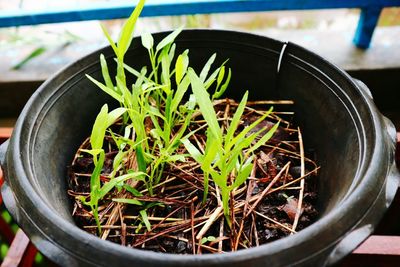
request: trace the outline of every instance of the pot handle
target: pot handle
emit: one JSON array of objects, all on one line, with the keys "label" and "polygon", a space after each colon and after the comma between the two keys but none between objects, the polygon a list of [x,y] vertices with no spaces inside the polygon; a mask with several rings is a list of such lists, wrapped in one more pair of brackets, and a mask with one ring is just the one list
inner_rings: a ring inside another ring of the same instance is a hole
[{"label": "pot handle", "polygon": [[353,80],[356,84],[358,88],[362,90],[363,92],[367,94],[367,96],[371,98],[373,101],[373,96],[370,90],[362,81],[355,78],[353,78]]},{"label": "pot handle", "polygon": [[3,166],[4,166],[6,154],[7,148],[8,150],[9,140],[7,140],[1,144],[0,147],[0,167]]},{"label": "pot handle", "polygon": [[1,187],[1,195],[3,199],[4,204],[8,211],[11,215],[13,219],[18,223],[16,224],[20,224],[20,213],[17,207],[17,203],[14,194],[6,181],[5,180],[3,184]]},{"label": "pot handle", "polygon": [[1,186],[1,193],[3,200],[5,206],[17,223],[19,223],[20,220],[16,202],[14,195],[5,178],[6,174],[5,172],[6,168],[5,166],[6,164],[6,155],[9,144],[9,139],[2,144],[0,146],[0,166],[2,173],[2,177],[3,183]]},{"label": "pot handle", "polygon": [[330,253],[327,259],[322,266],[332,266],[335,262],[336,264],[338,260],[343,258],[350,253],[368,237],[373,231],[372,225],[368,224],[354,230],[346,236],[337,244],[336,244],[334,248]]}]

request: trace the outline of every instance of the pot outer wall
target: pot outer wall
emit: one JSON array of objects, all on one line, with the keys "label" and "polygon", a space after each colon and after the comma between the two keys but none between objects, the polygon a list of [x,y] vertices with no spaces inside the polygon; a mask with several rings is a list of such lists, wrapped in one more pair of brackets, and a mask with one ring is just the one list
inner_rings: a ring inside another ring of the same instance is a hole
[{"label": "pot outer wall", "polygon": [[[233,73],[228,96],[238,99],[249,89],[250,99],[292,99],[295,103],[291,108],[296,113],[295,119],[302,129],[306,147],[314,147],[321,170],[318,179],[320,217],[317,222],[295,235],[255,248],[217,255],[181,255],[163,254],[124,247],[102,240],[83,231],[76,227],[71,216],[71,203],[66,194],[67,167],[80,144],[90,133],[93,122],[102,104],[118,105],[85,78],[85,73],[101,81],[99,56],[102,52],[108,61],[110,70],[115,69],[112,50],[108,47],[90,54],[67,67],[45,82],[30,99],[19,118],[10,141],[2,145],[0,151],[0,162],[5,174],[6,181],[2,188],[2,194],[6,205],[13,217],[41,252],[59,265],[66,266],[269,266],[326,266],[336,263],[360,244],[373,230],[393,199],[398,185],[399,175],[394,163],[395,137],[396,132],[391,122],[381,115],[374,105],[371,95],[367,87],[324,59],[292,43],[287,44],[261,36],[237,32],[210,30],[186,30],[176,39],[177,53],[189,48],[190,64],[198,71],[213,53],[217,53],[217,64],[229,59],[227,64]],[[135,38],[126,57],[127,64],[137,68],[149,64],[146,50],[140,46],[140,39]],[[165,37],[167,33],[154,34],[156,42]]]}]

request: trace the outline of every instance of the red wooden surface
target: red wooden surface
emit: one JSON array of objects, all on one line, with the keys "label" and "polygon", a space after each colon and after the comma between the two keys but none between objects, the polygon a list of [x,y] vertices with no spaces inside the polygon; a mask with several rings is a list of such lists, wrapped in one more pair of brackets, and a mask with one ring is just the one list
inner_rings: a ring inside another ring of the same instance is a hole
[{"label": "red wooden surface", "polygon": [[[371,236],[339,264],[340,267],[353,267],[357,266],[364,267],[395,267],[400,266],[400,189],[396,195],[395,199],[384,218],[381,224],[377,229],[377,233],[383,233],[378,235],[376,234]],[[13,239],[11,246],[6,257],[1,266],[2,267],[11,267],[18,266],[29,267],[33,265],[35,255],[37,251],[35,247],[30,242],[22,230],[19,230]],[[11,134],[12,128],[0,128],[0,144],[6,140]],[[397,143],[396,160],[397,166],[400,166],[400,131],[397,135]],[[3,236],[7,236],[7,227],[3,228],[0,221],[0,231]],[[0,186],[2,183],[2,173],[0,168]],[[8,239],[11,239],[10,233],[8,233]]]}]

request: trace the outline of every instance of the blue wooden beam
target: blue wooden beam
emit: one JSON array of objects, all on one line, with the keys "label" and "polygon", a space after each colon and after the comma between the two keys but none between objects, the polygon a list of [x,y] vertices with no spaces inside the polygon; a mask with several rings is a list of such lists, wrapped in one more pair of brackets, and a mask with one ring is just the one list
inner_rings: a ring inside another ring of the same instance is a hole
[{"label": "blue wooden beam", "polygon": [[[400,0],[355,0],[351,1],[343,0],[303,0],[301,1],[293,0],[193,0],[149,0],[146,5],[142,13],[142,17],[151,16],[180,15],[239,12],[286,10],[324,9],[343,8],[367,8],[377,6],[381,7],[394,6],[400,6]],[[111,2],[99,4],[98,3],[83,7],[56,9],[48,9],[41,11],[20,10],[12,11],[0,11],[0,27],[5,27],[65,22],[92,20],[104,20],[128,17],[134,6],[132,2],[115,5]]]},{"label": "blue wooden beam", "polygon": [[[208,14],[215,13],[240,12],[288,10],[328,9],[343,8],[361,8],[362,12],[355,37],[353,42],[359,47],[364,48],[368,47],[375,27],[377,23],[381,9],[385,7],[400,6],[400,0],[354,0],[350,1],[346,0],[304,0],[300,1],[296,0],[148,0],[142,13],[143,17],[174,15]],[[12,11],[8,10],[4,11],[0,11],[0,27],[6,27],[52,23],[93,20],[104,20],[128,17],[134,6],[131,1],[128,2],[115,4],[112,2],[93,4],[83,7],[68,8],[38,11],[20,10]]]},{"label": "blue wooden beam", "polygon": [[382,8],[378,7],[368,7],[362,9],[353,42],[357,47],[364,49],[369,48],[370,44],[374,31],[379,19]]}]

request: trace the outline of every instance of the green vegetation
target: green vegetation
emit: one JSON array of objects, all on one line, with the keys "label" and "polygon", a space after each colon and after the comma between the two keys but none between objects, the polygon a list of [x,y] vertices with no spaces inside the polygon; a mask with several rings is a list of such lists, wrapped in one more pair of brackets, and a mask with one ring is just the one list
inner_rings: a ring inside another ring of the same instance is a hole
[{"label": "green vegetation", "polygon": [[[102,54],[100,60],[104,82],[100,82],[89,76],[87,77],[102,90],[119,102],[120,107],[109,112],[106,103],[101,109],[94,123],[90,139],[91,149],[81,149],[81,152],[93,155],[94,169],[90,179],[90,196],[79,196],[80,201],[90,207],[100,234],[101,228],[98,209],[100,201],[115,188],[119,191],[123,189],[131,193],[133,198],[112,198],[114,202],[143,206],[140,212],[141,220],[149,232],[152,227],[146,209],[158,201],[145,205],[143,201],[136,199],[144,196],[137,189],[129,185],[128,180],[136,180],[144,183],[149,197],[154,197],[154,187],[161,183],[166,165],[176,162],[185,162],[190,157],[200,164],[203,175],[203,205],[207,201],[210,179],[220,190],[224,213],[230,227],[229,199],[233,191],[244,183],[249,176],[253,165],[253,152],[271,138],[278,124],[265,133],[265,129],[251,131],[270,114],[271,110],[240,131],[239,126],[247,101],[248,93],[244,95],[229,125],[226,129],[219,123],[212,101],[218,99],[227,90],[231,76],[231,70],[225,67],[226,62],[211,72],[212,66],[216,59],[216,54],[212,55],[198,74],[190,66],[189,50],[186,50],[175,58],[176,48],[174,41],[182,29],[177,30],[168,35],[155,46],[152,34],[144,34],[141,38],[142,44],[148,50],[150,70],[145,66],[137,71],[124,63],[125,55],[132,41],[134,28],[145,1],[141,0],[122,28],[118,43],[114,43],[104,27],[103,31],[116,55],[117,71],[115,79],[110,76],[106,59]],[[111,136],[118,150],[113,162],[113,169],[105,183],[100,180],[105,161],[104,141],[107,135]],[[203,152],[189,140],[199,130],[205,130],[205,148]],[[202,128],[190,129],[194,118],[201,116],[208,123]],[[123,127],[123,135],[118,134],[111,127],[117,123]],[[127,75],[133,75],[136,80],[133,84],[127,84]],[[127,165],[127,160],[135,157],[135,164]]]}]

